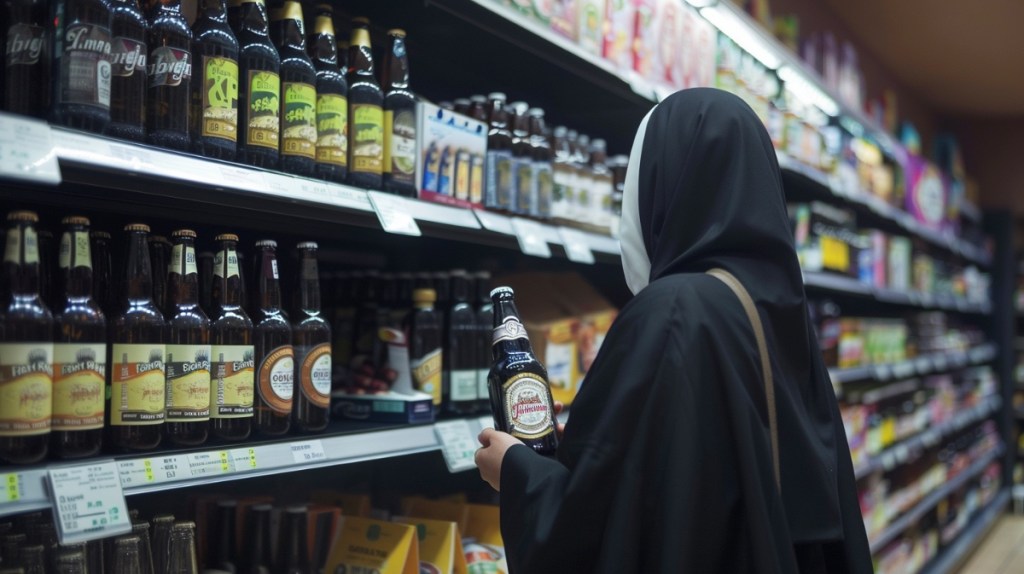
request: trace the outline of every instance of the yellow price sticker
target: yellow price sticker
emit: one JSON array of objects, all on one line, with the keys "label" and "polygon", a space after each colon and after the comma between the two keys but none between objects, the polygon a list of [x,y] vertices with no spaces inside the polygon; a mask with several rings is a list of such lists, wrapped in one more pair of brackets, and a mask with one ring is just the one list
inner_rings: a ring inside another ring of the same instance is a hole
[{"label": "yellow price sticker", "polygon": [[21,496],[20,476],[14,473],[5,475],[5,479],[7,498],[7,502],[13,502],[19,500]]},{"label": "yellow price sticker", "polygon": [[145,476],[147,482],[152,482],[156,479],[153,471],[152,464],[150,459],[145,459],[143,463],[144,464]]},{"label": "yellow price sticker", "polygon": [[249,448],[248,450],[250,467],[254,469],[257,468],[256,452],[254,448]]},{"label": "yellow price sticker", "polygon": [[220,451],[219,453],[220,457],[221,467],[222,472],[230,472],[229,455],[228,451]]}]

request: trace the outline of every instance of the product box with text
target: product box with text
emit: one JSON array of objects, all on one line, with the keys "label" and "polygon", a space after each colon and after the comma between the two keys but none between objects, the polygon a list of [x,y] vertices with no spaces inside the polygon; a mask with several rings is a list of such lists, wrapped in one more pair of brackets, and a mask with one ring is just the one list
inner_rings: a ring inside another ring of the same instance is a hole
[{"label": "product box with text", "polygon": [[463,207],[478,207],[482,206],[485,181],[485,160],[487,149],[487,124],[427,102],[420,102],[418,112],[418,131],[417,183],[420,199]]}]

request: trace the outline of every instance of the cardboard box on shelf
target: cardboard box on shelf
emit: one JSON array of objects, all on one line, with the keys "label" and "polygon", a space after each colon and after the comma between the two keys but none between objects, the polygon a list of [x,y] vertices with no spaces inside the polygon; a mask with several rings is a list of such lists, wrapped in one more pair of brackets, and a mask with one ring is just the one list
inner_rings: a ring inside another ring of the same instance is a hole
[{"label": "cardboard box on shelf", "polygon": [[487,148],[487,124],[427,102],[420,102],[418,112],[417,185],[421,199],[463,207],[482,207],[485,173],[484,167]]}]

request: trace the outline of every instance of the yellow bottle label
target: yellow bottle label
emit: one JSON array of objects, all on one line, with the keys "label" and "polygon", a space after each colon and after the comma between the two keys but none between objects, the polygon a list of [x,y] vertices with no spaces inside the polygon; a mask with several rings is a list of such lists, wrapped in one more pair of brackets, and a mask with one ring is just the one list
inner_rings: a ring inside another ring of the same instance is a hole
[{"label": "yellow bottle label", "polygon": [[280,125],[280,79],[277,73],[265,71],[249,71],[249,81],[248,100],[249,110],[246,129],[246,145],[265,147],[276,150],[279,148]]},{"label": "yellow bottle label", "polygon": [[254,388],[254,347],[250,345],[212,345],[211,353],[210,418],[241,418],[253,416]]},{"label": "yellow bottle label", "polygon": [[51,426],[52,391],[52,364],[53,344],[42,342],[38,343],[0,343],[0,436],[10,437],[35,435],[49,433]]},{"label": "yellow bottle label", "polygon": [[210,365],[210,355],[211,349],[209,345],[166,345],[166,422],[194,422],[208,419],[210,411],[210,390],[211,386]]},{"label": "yellow bottle label", "polygon": [[77,267],[91,268],[91,258],[90,241],[88,232],[81,231],[77,231],[73,233],[66,232],[62,235],[59,254],[59,267],[62,269],[69,269],[72,258],[71,256],[74,252],[74,260]]},{"label": "yellow bottle label", "polygon": [[160,424],[164,422],[165,395],[164,344],[114,344],[112,351],[110,407],[110,425],[116,426]]},{"label": "yellow bottle label", "polygon": [[281,151],[283,155],[299,156],[314,159],[316,155],[317,136],[316,113],[316,91],[314,86],[306,83],[284,82],[283,143]]},{"label": "yellow bottle label", "polygon": [[478,204],[482,203],[484,191],[484,161],[483,157],[474,154],[471,159],[470,188],[470,194],[469,201]]},{"label": "yellow bottle label", "polygon": [[238,80],[239,70],[237,61],[220,57],[203,56],[202,126],[201,133],[203,137],[215,137],[237,142],[238,105]]},{"label": "yellow bottle label", "polygon": [[317,99],[317,135],[316,162],[346,167],[348,159],[348,103],[346,97],[335,94],[320,94]]},{"label": "yellow bottle label", "polygon": [[52,417],[52,430],[61,431],[89,430],[102,428],[104,423],[104,389],[106,370],[106,345],[99,343],[56,343],[54,347]]},{"label": "yellow bottle label", "polygon": [[433,404],[440,405],[442,400],[441,382],[442,378],[442,349],[436,349],[419,358],[411,360],[410,365],[414,384],[417,390],[431,395]]},{"label": "yellow bottle label", "polygon": [[351,144],[352,161],[350,162],[352,171],[377,174],[382,174],[384,162],[384,119],[381,107],[377,105],[354,103],[351,104],[353,128],[353,140]]}]

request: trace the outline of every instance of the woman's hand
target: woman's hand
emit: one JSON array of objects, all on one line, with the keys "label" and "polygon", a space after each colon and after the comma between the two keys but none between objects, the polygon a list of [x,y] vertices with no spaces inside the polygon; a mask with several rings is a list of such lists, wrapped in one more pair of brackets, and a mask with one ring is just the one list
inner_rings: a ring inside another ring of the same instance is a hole
[{"label": "woman's hand", "polygon": [[478,439],[483,447],[476,451],[475,460],[482,478],[496,490],[500,492],[500,482],[502,461],[508,449],[513,446],[523,444],[521,441],[510,435],[488,427],[480,433]]}]

